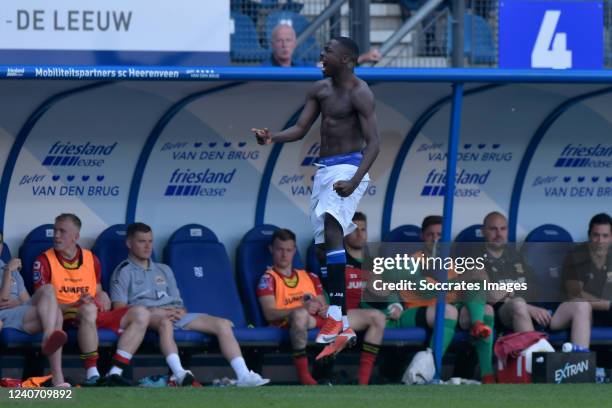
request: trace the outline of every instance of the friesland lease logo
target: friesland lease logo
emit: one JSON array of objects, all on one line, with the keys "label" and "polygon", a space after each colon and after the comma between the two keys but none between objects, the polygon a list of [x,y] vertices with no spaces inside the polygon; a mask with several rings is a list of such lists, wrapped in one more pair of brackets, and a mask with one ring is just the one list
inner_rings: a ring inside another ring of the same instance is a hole
[{"label": "friesland lease logo", "polygon": [[225,186],[231,184],[237,172],[237,168],[227,171],[218,171],[207,168],[202,171],[195,171],[188,168],[176,168],[171,174],[164,195],[167,196],[181,196],[185,197],[194,196],[224,196],[226,191]]},{"label": "friesland lease logo", "polygon": [[42,166],[53,168],[51,175],[35,173],[24,174],[20,177],[19,186],[31,188],[32,195],[36,197],[117,197],[120,193],[120,186],[112,183],[103,172],[103,168],[116,149],[118,142],[106,144],[98,144],[90,142],[78,143],[58,140],[51,145],[41,161]]},{"label": "friesland lease logo", "polygon": [[595,145],[572,144],[571,143],[563,147],[559,157],[556,161],[554,167],[589,168],[612,168],[612,145],[603,145],[599,143]]},{"label": "friesland lease logo", "polygon": [[240,141],[200,141],[188,142],[184,141],[163,143],[159,149],[169,159],[180,165],[171,171],[165,185],[164,196],[169,197],[222,197],[226,195],[228,186],[235,181],[238,171],[237,167],[226,169],[226,162],[236,162],[255,161],[260,158],[260,146],[254,148],[252,143],[242,140]]},{"label": "friesland lease logo", "polygon": [[[476,197],[480,195],[480,188],[487,183],[491,174],[491,169],[481,172],[474,171],[474,172],[463,169],[456,173],[455,192],[455,197]],[[446,191],[446,185],[447,175],[445,170],[432,169],[426,176],[424,186],[421,192],[420,196],[443,196]]]},{"label": "friesland lease logo", "polygon": [[96,144],[89,142],[81,144],[75,144],[68,142],[56,141],[50,148],[42,162],[42,166],[64,166],[87,167],[101,167],[105,164],[105,159],[111,155],[117,146],[118,142],[110,144]]}]

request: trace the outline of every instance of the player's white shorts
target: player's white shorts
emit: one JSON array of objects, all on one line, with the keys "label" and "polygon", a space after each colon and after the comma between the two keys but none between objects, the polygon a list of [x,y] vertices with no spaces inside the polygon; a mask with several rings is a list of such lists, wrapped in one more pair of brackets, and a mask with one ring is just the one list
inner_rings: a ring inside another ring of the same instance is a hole
[{"label": "player's white shorts", "polygon": [[[315,244],[324,243],[324,221],[325,213],[329,213],[339,222],[343,229],[344,236],[350,234],[356,227],[352,220],[360,200],[365,192],[369,182],[369,175],[366,174],[354,192],[348,197],[341,197],[334,191],[333,186],[336,181],[347,181],[351,179],[359,167],[354,164],[345,164],[351,162],[355,163],[355,157],[354,153],[350,160],[338,160],[340,164],[325,165],[326,160],[320,160],[319,167],[314,177],[310,207],[310,217],[314,232]],[[324,158],[329,162],[334,163],[333,158]],[[362,154],[358,154],[359,162]]]}]

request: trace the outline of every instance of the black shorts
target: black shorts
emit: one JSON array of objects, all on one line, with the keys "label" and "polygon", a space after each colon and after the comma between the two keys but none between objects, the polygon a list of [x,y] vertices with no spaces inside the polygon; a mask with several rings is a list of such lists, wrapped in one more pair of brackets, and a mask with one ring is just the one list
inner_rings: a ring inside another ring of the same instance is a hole
[{"label": "black shorts", "polygon": [[416,314],[415,319],[416,326],[419,327],[424,328],[424,329],[429,332],[434,330],[430,328],[429,327],[427,323],[426,312],[428,307],[426,306],[422,306],[424,307],[419,307]]},{"label": "black shorts", "polygon": [[501,308],[505,303],[505,302],[500,301],[493,304],[494,314],[494,328],[496,333],[512,332],[512,328],[510,327],[511,328],[506,327],[500,318],[500,314],[499,311]]}]

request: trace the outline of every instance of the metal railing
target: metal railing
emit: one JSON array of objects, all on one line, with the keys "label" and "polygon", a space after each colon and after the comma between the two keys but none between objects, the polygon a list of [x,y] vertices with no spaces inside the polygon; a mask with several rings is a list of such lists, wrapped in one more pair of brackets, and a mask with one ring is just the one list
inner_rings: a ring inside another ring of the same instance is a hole
[{"label": "metal railing", "polygon": [[393,46],[385,49],[382,47],[386,52],[381,60],[374,66],[381,67],[449,67],[449,54],[447,32],[444,28],[449,20],[449,9],[445,8],[440,11],[420,22],[401,39],[402,43],[397,43]]},{"label": "metal railing", "polygon": [[[452,67],[452,35],[453,17],[448,1],[431,1],[426,3],[410,17],[398,31],[389,38],[381,47],[381,52],[385,57],[375,66],[404,67]],[[497,66],[497,3],[490,0],[484,0],[479,2],[471,2],[465,10],[464,25],[464,50],[462,63],[456,63],[457,66]]]}]

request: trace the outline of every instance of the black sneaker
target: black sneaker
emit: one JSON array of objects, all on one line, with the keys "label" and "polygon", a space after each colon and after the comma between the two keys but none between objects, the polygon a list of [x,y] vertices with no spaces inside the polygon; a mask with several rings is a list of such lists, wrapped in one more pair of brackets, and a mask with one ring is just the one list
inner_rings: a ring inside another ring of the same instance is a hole
[{"label": "black sneaker", "polygon": [[193,374],[190,370],[186,370],[185,374],[181,382],[180,381],[180,386],[184,386],[182,387],[188,386],[192,386],[195,380],[195,378]]},{"label": "black sneaker", "polygon": [[108,375],[99,379],[96,385],[104,387],[125,387],[132,386],[132,382],[120,375],[116,374],[111,374],[113,375]]}]

